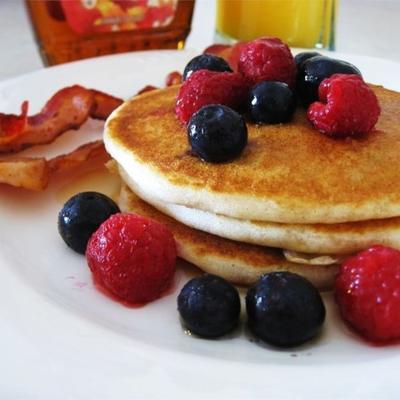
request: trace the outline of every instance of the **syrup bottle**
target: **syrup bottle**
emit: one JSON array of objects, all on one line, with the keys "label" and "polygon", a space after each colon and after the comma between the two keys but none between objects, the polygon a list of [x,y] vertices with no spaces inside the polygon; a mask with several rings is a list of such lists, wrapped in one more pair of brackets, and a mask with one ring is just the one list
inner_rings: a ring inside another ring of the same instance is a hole
[{"label": "syrup bottle", "polygon": [[136,50],[159,49],[179,49],[183,48],[185,40],[190,31],[194,0],[41,0],[25,0],[43,60],[47,66],[95,56],[125,52]]}]

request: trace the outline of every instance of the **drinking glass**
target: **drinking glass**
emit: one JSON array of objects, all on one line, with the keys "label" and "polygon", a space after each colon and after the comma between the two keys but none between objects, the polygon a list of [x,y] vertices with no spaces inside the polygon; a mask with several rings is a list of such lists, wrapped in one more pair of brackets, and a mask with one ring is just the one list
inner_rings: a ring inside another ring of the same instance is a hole
[{"label": "drinking glass", "polygon": [[295,47],[328,49],[333,50],[335,42],[335,23],[337,0],[217,0],[216,38],[218,42],[232,43],[238,41],[246,41],[263,36],[278,37],[291,46]]}]

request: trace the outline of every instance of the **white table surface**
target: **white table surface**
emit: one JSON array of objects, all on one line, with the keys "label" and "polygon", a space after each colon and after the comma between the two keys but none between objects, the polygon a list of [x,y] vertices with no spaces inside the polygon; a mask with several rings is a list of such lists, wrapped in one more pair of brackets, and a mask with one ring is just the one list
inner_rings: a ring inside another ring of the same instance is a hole
[{"label": "white table surface", "polygon": [[[400,62],[400,0],[341,0],[338,14],[336,50],[345,53],[353,53],[386,58]],[[6,79],[44,67],[37,50],[25,11],[23,0],[0,0],[0,80]],[[213,42],[215,14],[215,0],[197,0],[192,25],[192,31],[187,41],[187,47],[201,50]]]},{"label": "white table surface", "polygon": [[[400,62],[400,0],[342,0],[339,12],[337,31],[337,50],[346,53],[354,53],[391,59]],[[72,349],[70,357],[73,361],[82,352],[74,339],[64,338],[60,341],[59,335],[51,336],[45,353],[41,353],[42,347],[34,348],[25,340],[22,329],[20,335],[15,335],[14,329],[4,323],[1,327],[5,334],[12,333],[12,341],[10,335],[10,343],[18,343],[22,350],[29,349],[30,353],[24,353],[20,358],[15,356],[8,342],[3,343],[2,354],[3,359],[12,358],[14,362],[10,367],[8,363],[0,365],[0,400],[49,399],[53,397],[18,396],[12,380],[6,381],[8,376],[15,380],[17,366],[20,385],[17,389],[26,394],[29,383],[38,388],[42,382],[36,380],[38,376],[45,376],[44,383],[53,378],[55,385],[62,384],[59,399],[77,399],[64,392],[71,387],[73,391],[81,390],[79,386],[73,386],[76,382],[59,378],[67,368],[55,361],[63,352],[63,345],[67,350]],[[0,0],[0,81],[25,73],[43,68],[29,25],[22,0]],[[97,351],[98,357],[92,360],[84,360],[75,366],[74,373],[87,376],[88,383],[85,387],[87,391],[96,386],[105,387],[115,390],[112,385],[113,367],[105,363],[116,347],[124,346],[125,342],[106,341],[101,335],[94,337],[90,328],[82,322],[79,328],[81,341]],[[197,0],[191,35],[187,42],[187,47],[201,50],[212,42],[214,25],[214,0]],[[124,375],[119,378],[119,391],[134,389],[140,393],[146,389],[142,382],[142,370],[133,370],[133,376]],[[212,381],[204,380],[204,372],[209,366],[199,360],[189,368],[199,367],[199,381],[189,380],[186,387],[206,386],[219,390],[218,376]],[[31,313],[23,326],[27,326],[31,323],[45,325],[48,321],[48,313]],[[109,373],[108,378],[98,383],[98,376],[89,367],[91,362],[103,363],[103,374]],[[169,386],[162,387],[166,393],[164,398],[168,399],[168,389],[178,391],[177,376],[165,374]],[[164,376],[161,368],[153,366],[155,385]],[[34,372],[30,370],[28,360],[40,360]],[[52,315],[56,319],[50,319],[56,328],[60,317],[55,310]],[[332,375],[333,386],[339,386],[343,383]],[[36,292],[32,295],[32,304],[40,300]],[[12,389],[12,395],[3,396],[7,387]],[[354,371],[354,378],[363,379],[358,374]],[[385,398],[396,398],[396,392]],[[43,384],[42,394],[49,385]],[[126,356],[130,356],[134,353],[129,349]],[[223,398],[222,393],[217,391],[218,397]],[[103,350],[107,345],[107,351],[104,356]],[[295,377],[298,382],[303,375]],[[244,382],[239,379],[237,387]],[[119,398],[110,394],[110,399]],[[21,301],[19,310],[23,310]],[[309,370],[305,369],[303,373],[307,374]],[[289,379],[290,386],[294,383]],[[21,297],[17,296],[12,302]],[[366,395],[364,399],[371,398]]]}]

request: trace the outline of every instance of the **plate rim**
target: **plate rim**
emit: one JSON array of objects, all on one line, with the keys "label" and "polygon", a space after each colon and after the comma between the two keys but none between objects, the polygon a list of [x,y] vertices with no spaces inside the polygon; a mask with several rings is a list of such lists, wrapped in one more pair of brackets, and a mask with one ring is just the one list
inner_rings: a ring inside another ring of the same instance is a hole
[{"label": "plate rim", "polygon": [[[156,50],[133,53],[127,53],[82,60],[58,66],[50,67],[52,71],[62,71],[67,70],[73,66],[78,66],[83,64],[90,64],[103,59],[116,59],[136,57],[147,57],[162,54],[169,54],[174,55],[177,53],[187,56],[190,54],[195,54],[193,50]],[[106,337],[111,337],[120,338],[122,342],[120,347],[124,347],[125,343],[140,342],[136,339],[127,338],[127,336],[117,331],[113,331],[104,326],[86,318],[82,315],[64,307],[63,309],[68,311],[68,320],[76,320],[76,324],[80,324],[83,320],[89,331],[98,329],[99,325]],[[207,355],[202,355],[183,352],[177,352],[172,349],[164,349],[157,346],[157,352],[161,352],[163,361],[168,364],[171,353],[184,361],[196,355],[196,362],[206,366],[210,363]],[[4,87],[11,85],[16,84],[25,79],[35,79],[36,76],[44,74],[49,69],[40,69],[19,76],[0,81],[0,94]],[[57,313],[57,310],[61,307],[55,302],[50,302],[46,301],[46,294],[42,293],[40,295],[41,301],[34,305],[40,308],[43,307],[51,314]],[[141,343],[145,349],[137,349],[135,350],[143,356],[151,354],[154,359],[161,355],[154,354],[154,347],[145,343]],[[364,56],[355,54],[349,55],[347,56],[363,58],[372,62],[378,60],[400,66],[399,62],[377,57]],[[290,369],[293,371],[312,368],[312,366],[298,365],[289,366],[276,364],[273,369],[280,370]],[[236,370],[237,365],[230,360],[216,359],[212,361],[232,371]],[[400,353],[399,356],[392,359],[393,363],[387,363],[387,360],[376,360],[370,365],[378,368],[379,366],[386,367],[391,364],[396,365],[395,361],[400,357]],[[28,283],[19,277],[18,280],[24,286],[31,289],[28,293],[29,298],[38,298],[35,288],[30,287]],[[250,374],[256,372],[259,368],[257,364],[247,363],[246,366]],[[324,365],[324,371],[338,372],[335,364],[332,366]],[[8,262],[4,253],[0,252],[0,265]],[[342,373],[347,373],[355,364],[348,366],[344,366]],[[345,57],[346,53],[340,53],[332,52],[335,54]],[[4,310],[0,305],[0,315]],[[4,243],[0,242],[0,251]],[[8,274],[14,275],[6,268]],[[0,273],[3,277],[4,272]]]}]

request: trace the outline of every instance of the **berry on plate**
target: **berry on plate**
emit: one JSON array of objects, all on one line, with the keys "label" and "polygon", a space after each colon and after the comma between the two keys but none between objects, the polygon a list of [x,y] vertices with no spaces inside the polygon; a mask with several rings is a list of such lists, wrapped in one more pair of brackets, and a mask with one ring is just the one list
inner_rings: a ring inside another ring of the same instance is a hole
[{"label": "berry on plate", "polygon": [[242,76],[238,73],[224,72],[220,72],[205,70],[200,70],[195,72],[184,82],[179,91],[175,109],[177,115],[181,122],[186,124],[192,115],[202,107],[211,104],[222,104],[238,110],[244,102],[248,93],[248,85]]},{"label": "berry on plate", "polygon": [[204,161],[217,163],[231,160],[240,155],[247,143],[247,127],[243,117],[233,110],[226,106],[220,105],[211,105],[203,107],[191,117],[187,128],[189,141],[193,153],[198,156]]},{"label": "berry on plate", "polygon": [[87,261],[95,282],[105,289],[119,298],[131,303],[145,303],[160,297],[170,286],[174,277],[176,258],[176,245],[172,234],[166,226],[138,215],[123,213],[112,215],[107,221],[106,220],[92,236],[88,244],[86,254]]},{"label": "berry on plate", "polygon": [[224,279],[214,275],[208,274],[190,280],[182,289],[177,300],[179,313],[185,326],[193,333],[205,337],[216,337],[221,336],[229,332],[237,326],[239,320],[240,310],[240,298],[237,289]]},{"label": "berry on plate", "polygon": [[297,68],[299,68],[300,67],[302,63],[311,58],[316,56],[320,56],[321,54],[317,52],[313,51],[305,51],[307,52],[302,52],[297,54],[294,58],[295,63]]},{"label": "berry on plate", "polygon": [[296,108],[296,99],[291,89],[284,82],[264,81],[259,83],[251,89],[249,97],[248,109],[252,120],[257,123],[273,124],[286,122],[290,120]]},{"label": "berry on plate", "polygon": [[353,256],[344,261],[335,282],[335,296],[343,318],[357,331],[367,339],[378,342],[384,342],[400,339],[400,251],[392,248],[376,245]]},{"label": "berry on plate", "polygon": [[303,61],[298,67],[297,82],[297,93],[301,103],[307,106],[311,103],[318,100],[318,88],[323,80],[330,77],[335,74],[355,74],[361,76],[361,72],[352,64],[348,62],[324,56],[315,56]]},{"label": "berry on plate", "polygon": [[375,125],[380,114],[380,109],[376,95],[360,76],[356,75],[336,74],[322,82],[319,88],[319,99],[321,100],[310,105],[307,114],[308,118],[315,128],[321,132],[330,136],[339,138],[349,136],[357,136],[368,133]]},{"label": "berry on plate", "polygon": [[191,75],[193,73],[199,70],[204,69],[213,71],[224,72],[232,72],[232,70],[227,62],[222,58],[218,56],[210,54],[202,54],[195,57],[191,60],[189,62],[186,66],[183,73],[183,81],[187,80]]},{"label": "berry on plate", "polygon": [[97,230],[102,223],[112,215],[119,212],[119,207],[112,199],[100,193],[94,192],[83,192],[75,195],[68,200],[62,208],[58,216],[58,231],[62,238],[68,246],[78,253],[84,254],[88,241],[93,233]]},{"label": "berry on plate", "polygon": [[299,345],[313,338],[320,330],[325,319],[325,308],[318,290],[306,279],[296,274],[288,272],[273,272],[262,276],[256,284],[249,288],[246,297],[246,304],[248,319],[248,326],[253,333],[265,342],[275,346],[290,347]]},{"label": "berry on plate", "polygon": [[253,85],[262,81],[278,81],[286,83],[290,86],[294,85],[296,77],[296,66],[289,47],[278,38],[259,38],[244,45],[241,50],[238,66],[238,71]]}]

